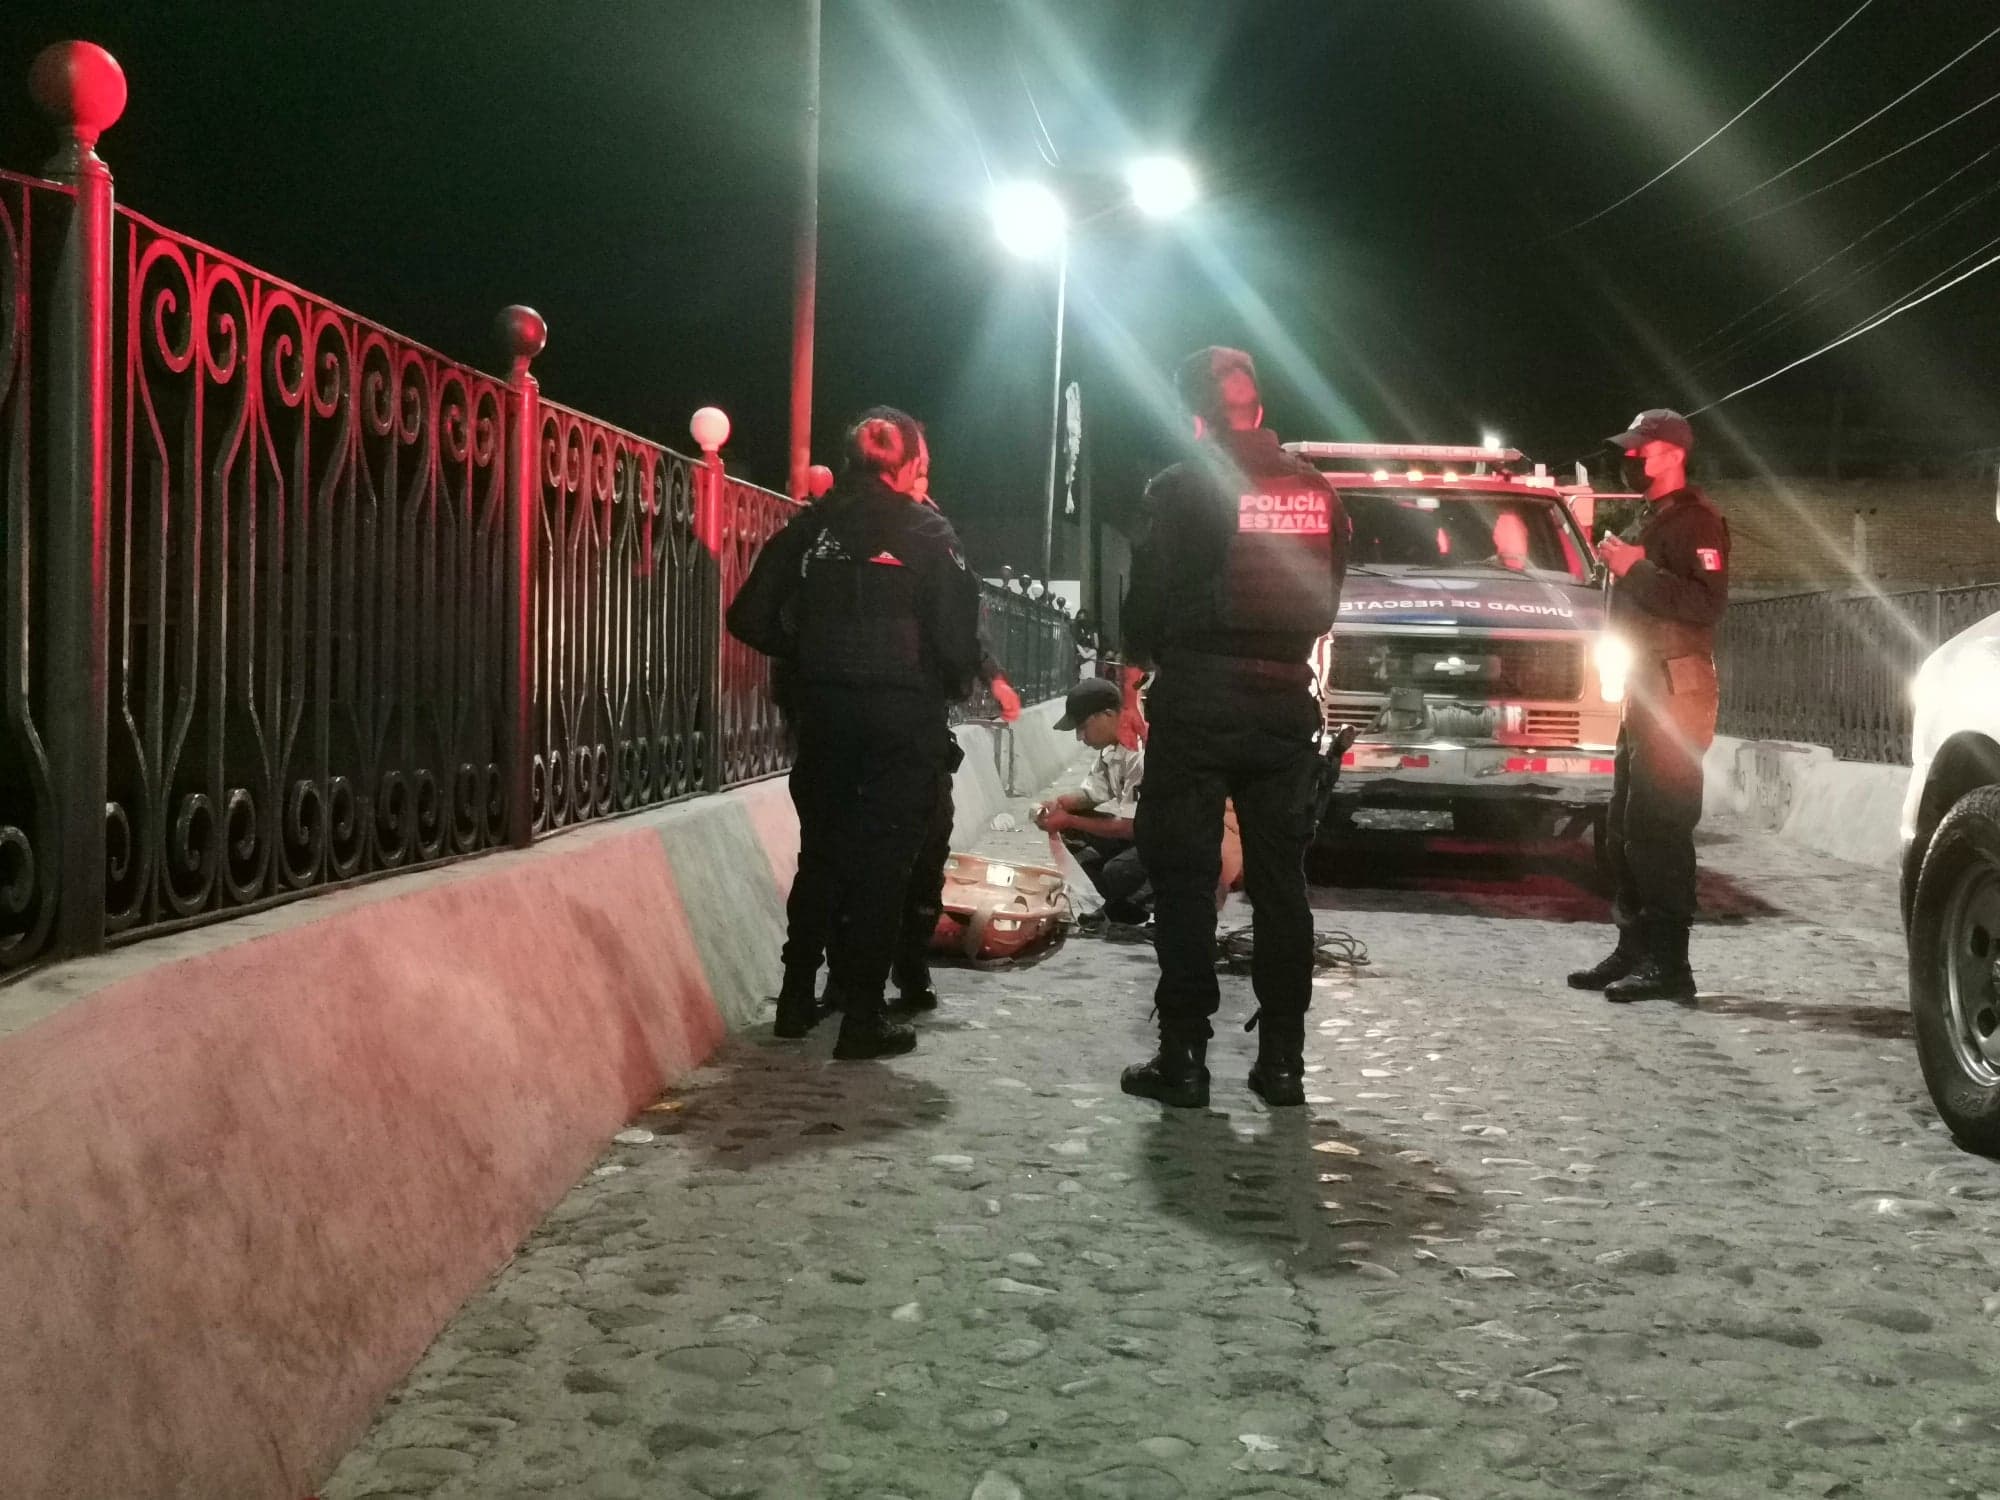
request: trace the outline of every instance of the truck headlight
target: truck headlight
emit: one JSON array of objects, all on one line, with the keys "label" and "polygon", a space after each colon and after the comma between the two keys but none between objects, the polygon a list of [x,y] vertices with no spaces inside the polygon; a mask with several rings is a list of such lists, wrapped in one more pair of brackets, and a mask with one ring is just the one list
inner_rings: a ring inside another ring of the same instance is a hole
[{"label": "truck headlight", "polygon": [[1625,697],[1628,678],[1633,659],[1631,648],[1621,638],[1608,634],[1598,637],[1594,653],[1601,695],[1606,703],[1621,703]]}]

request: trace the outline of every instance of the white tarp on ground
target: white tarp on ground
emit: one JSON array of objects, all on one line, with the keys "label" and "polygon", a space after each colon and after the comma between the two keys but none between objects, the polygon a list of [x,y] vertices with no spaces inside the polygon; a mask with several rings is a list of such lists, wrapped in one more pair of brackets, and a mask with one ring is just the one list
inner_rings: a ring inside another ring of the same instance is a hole
[{"label": "white tarp on ground", "polygon": [[1705,811],[1743,817],[1759,828],[1780,832],[1786,839],[1843,859],[1870,865],[1893,864],[1900,856],[1900,810],[1911,771],[1907,767],[1838,761],[1827,748],[1811,744],[1717,738],[1705,762]]}]

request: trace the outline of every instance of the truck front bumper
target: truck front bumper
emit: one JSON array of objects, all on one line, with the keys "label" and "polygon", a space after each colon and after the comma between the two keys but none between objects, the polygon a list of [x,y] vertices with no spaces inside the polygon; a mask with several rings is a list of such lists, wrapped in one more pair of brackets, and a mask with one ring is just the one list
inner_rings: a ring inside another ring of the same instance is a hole
[{"label": "truck front bumper", "polygon": [[1346,753],[1332,800],[1352,806],[1441,807],[1460,801],[1525,801],[1580,809],[1608,805],[1613,781],[1614,751],[1612,746],[1576,745],[1543,747],[1511,745],[1361,741]]}]

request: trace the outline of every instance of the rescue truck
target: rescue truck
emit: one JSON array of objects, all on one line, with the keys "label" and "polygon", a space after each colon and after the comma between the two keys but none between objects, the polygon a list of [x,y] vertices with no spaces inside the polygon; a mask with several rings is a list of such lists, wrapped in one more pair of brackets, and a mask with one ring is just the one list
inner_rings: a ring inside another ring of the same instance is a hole
[{"label": "rescue truck", "polygon": [[1600,498],[1585,484],[1563,486],[1511,448],[1295,442],[1285,448],[1320,469],[1340,493],[1352,530],[1347,576],[1336,625],[1316,646],[1312,663],[1326,731],[1353,730],[1322,834],[1338,837],[1362,807],[1448,811],[1455,830],[1486,839],[1591,833],[1604,868],[1604,824],[1631,652],[1607,631],[1607,599],[1589,531]]}]

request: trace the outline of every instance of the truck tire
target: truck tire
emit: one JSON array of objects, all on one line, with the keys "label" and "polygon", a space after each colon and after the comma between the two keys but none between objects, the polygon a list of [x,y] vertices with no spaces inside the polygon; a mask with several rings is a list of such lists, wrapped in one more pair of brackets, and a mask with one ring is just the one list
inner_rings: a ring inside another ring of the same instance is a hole
[{"label": "truck tire", "polygon": [[2000,1155],[2000,787],[1984,787],[1963,796],[1941,822],[1925,856],[1912,910],[1909,937],[1909,994],[1918,1055],[1928,1090],[1947,1127],[1964,1148],[1989,1156]]}]

